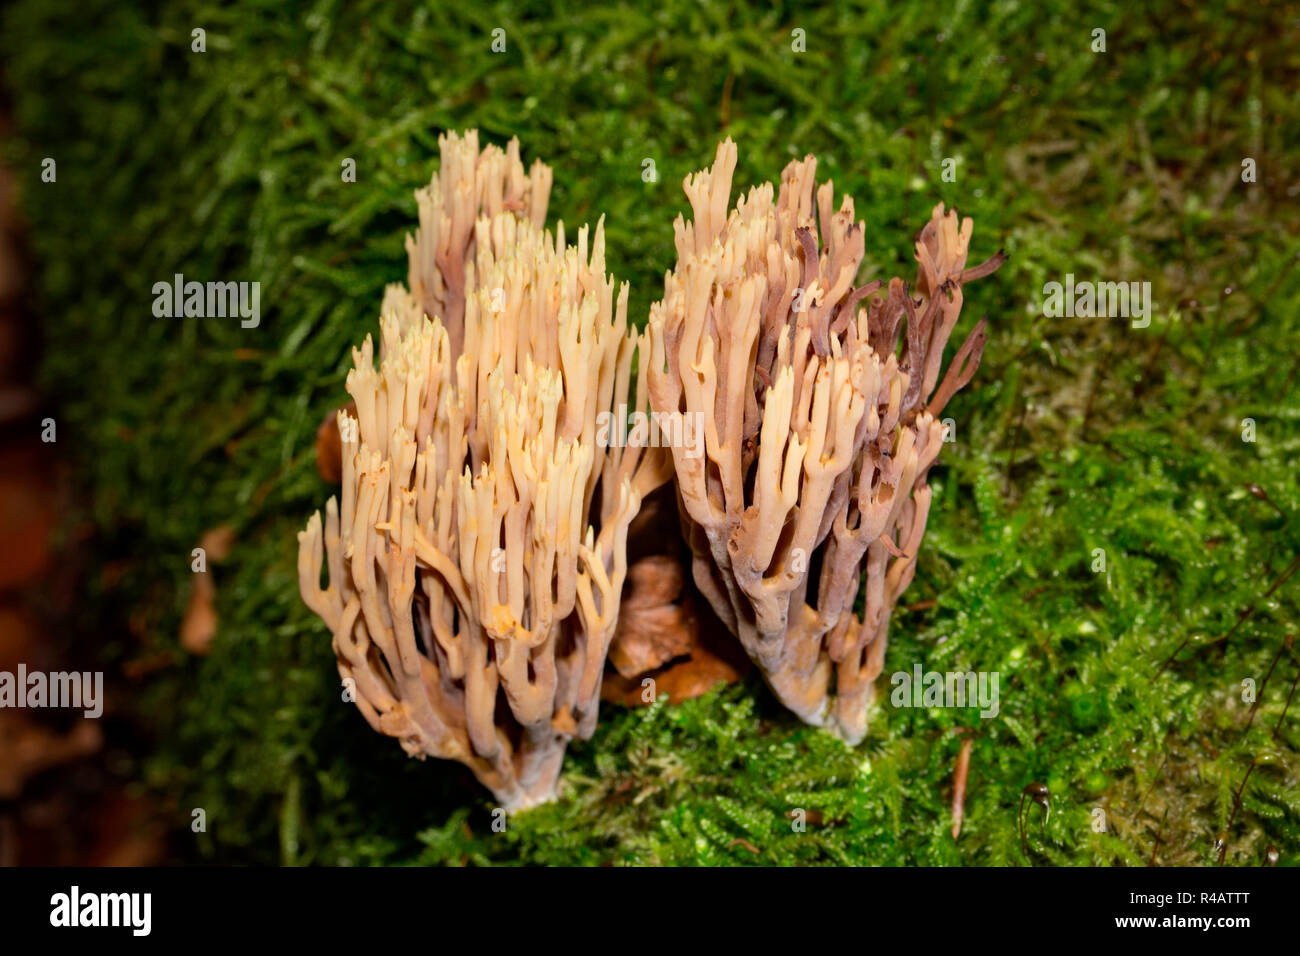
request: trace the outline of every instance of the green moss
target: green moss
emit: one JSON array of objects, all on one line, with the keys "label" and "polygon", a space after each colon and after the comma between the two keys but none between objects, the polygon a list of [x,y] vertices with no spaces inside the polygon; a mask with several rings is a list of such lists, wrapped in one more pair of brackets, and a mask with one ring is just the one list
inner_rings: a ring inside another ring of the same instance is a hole
[{"label": "green moss", "polygon": [[[172,806],[184,858],[297,863],[683,863],[1146,864],[1158,832],[1157,863],[1211,863],[1247,767],[1265,751],[1279,756],[1252,774],[1231,832],[1227,862],[1257,864],[1271,842],[1289,863],[1300,857],[1296,708],[1273,735],[1300,658],[1284,652],[1249,730],[1240,681],[1262,678],[1297,617],[1296,577],[1262,597],[1300,550],[1300,360],[1295,120],[1300,53],[1282,43],[1288,12],[1251,3],[1165,4],[1144,15],[1125,4],[959,5],[938,22],[925,4],[802,11],[765,5],[659,0],[612,12],[588,5],[553,15],[537,5],[182,3],[133,7],[107,1],[24,0],[8,8],[0,41],[19,126],[5,158],[22,173],[47,339],[42,381],[59,402],[60,444],[77,465],[98,562],[127,558],[117,582],[88,581],[84,625],[131,633],[109,647],[111,664],[176,647],[192,548],[205,528],[233,521],[240,542],[216,573],[222,627],[214,655],[157,672],[138,697],[138,716],[157,738],[147,780]],[[606,215],[611,269],[633,282],[633,315],[643,316],[672,257],[671,217],[685,205],[677,184],[729,133],[740,145],[740,184],[773,177],[788,158],[813,150],[868,223],[868,262],[876,274],[911,273],[910,237],[939,198],[976,218],[975,258],[1005,247],[1012,261],[968,290],[964,327],[987,311],[991,337],[976,384],[950,404],[958,436],[934,474],[935,502],[919,574],[895,617],[885,670],[998,670],[1000,714],[883,707],[856,751],[791,720],[754,681],[685,704],[632,712],[609,706],[595,740],[570,750],[563,802],[522,815],[494,834],[490,803],[459,767],[408,761],[339,699],[327,636],[296,598],[293,533],[328,493],[313,469],[313,430],[340,398],[347,349],[373,328],[382,286],[405,275],[401,237],[415,219],[411,191],[429,178],[440,128],[471,126],[499,141],[513,134],[557,170],[552,212],[570,224]],[[174,274],[262,282],[261,327],[151,316],[151,285]],[[1065,274],[1153,283],[1153,323],[1043,318],[1040,289]],[[951,839],[949,802],[960,727],[974,734],[962,836]],[[1024,817],[1029,856],[1021,855],[1018,809],[1028,783],[1049,785],[1053,813],[1040,831],[1036,806]],[[208,810],[209,833],[188,832],[193,806]],[[58,159],[58,183],[39,183],[43,156]],[[207,29],[208,53],[188,52],[192,27]],[[1242,157],[1257,159],[1259,182],[1240,182]],[[340,183],[342,158],[357,160],[358,183]],[[1088,51],[1096,26],[1108,30],[1108,53]],[[488,52],[496,26],[507,29],[507,53]],[[959,158],[956,183],[939,176],[947,156]],[[791,52],[794,28],[806,30],[807,53]],[[1242,442],[1242,419],[1255,419],[1258,440]],[[659,181],[642,181],[643,159],[654,158]]]}]

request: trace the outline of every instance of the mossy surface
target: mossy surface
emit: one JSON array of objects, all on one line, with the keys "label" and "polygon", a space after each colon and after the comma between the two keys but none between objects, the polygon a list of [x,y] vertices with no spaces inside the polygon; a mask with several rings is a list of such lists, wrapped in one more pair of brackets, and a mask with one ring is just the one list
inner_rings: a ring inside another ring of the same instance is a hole
[{"label": "mossy surface", "polygon": [[[1296,14],[1278,3],[1038,4],[841,4],[814,13],[778,5],[660,0],[607,9],[594,5],[275,2],[128,4],[106,0],[21,0],[5,10],[0,49],[19,127],[3,158],[21,173],[46,341],[42,381],[58,404],[60,448],[77,466],[97,567],[77,614],[85,633],[120,633],[105,652],[107,668],[164,655],[131,697],[157,744],[144,778],[171,819],[180,860],[307,863],[1214,864],[1222,830],[1228,864],[1258,864],[1271,844],[1287,864],[1300,860],[1300,701],[1282,718],[1300,655],[1282,646],[1297,626],[1300,573],[1269,590],[1300,555],[1300,146],[1295,138],[1300,59]],[[430,178],[440,129],[473,127],[555,167],[552,214],[570,226],[605,215],[611,271],[632,282],[632,314],[641,322],[673,258],[671,218],[686,205],[678,184],[729,134],[740,146],[738,186],[777,176],[789,158],[813,151],[866,223],[871,274],[912,276],[911,237],[940,199],[976,219],[973,260],[1005,247],[1011,261],[968,289],[959,339],[986,312],[991,336],[975,383],[948,406],[958,430],[932,477],[936,497],[917,578],[895,616],[885,670],[999,671],[1001,713],[891,707],[887,682],[867,741],[853,750],[787,716],[755,679],[693,701],[632,712],[607,705],[596,738],[570,748],[560,803],[520,815],[495,834],[489,800],[457,766],[410,761],[341,702],[327,634],[296,595],[295,532],[329,493],[313,465],[315,427],[342,399],[347,350],[375,328],[383,284],[405,278],[402,238],[416,218],[412,191]],[[215,569],[221,627],[213,655],[200,661],[179,653],[177,633],[191,584],[190,551],[205,530],[227,522],[239,531],[233,556]],[[153,317],[151,286],[174,275],[261,282],[262,324]],[[1043,284],[1066,277],[1152,283],[1153,320],[1044,318]],[[948,832],[959,727],[974,736],[961,838]],[[1051,816],[1029,803],[1018,826],[1024,786],[1049,786]],[[57,158],[57,183],[40,182],[41,158]],[[190,833],[191,807],[206,809],[208,832]],[[192,28],[206,29],[207,53],[190,52]],[[506,30],[507,52],[491,53],[491,30]],[[1260,688],[1251,726],[1244,679]],[[356,159],[357,183],[340,182],[346,157]],[[1096,28],[1107,30],[1107,52],[1090,51]],[[806,53],[791,51],[793,29],[805,30]],[[942,180],[943,159],[956,158],[956,182]],[[1257,182],[1241,181],[1245,158],[1256,161]]]}]

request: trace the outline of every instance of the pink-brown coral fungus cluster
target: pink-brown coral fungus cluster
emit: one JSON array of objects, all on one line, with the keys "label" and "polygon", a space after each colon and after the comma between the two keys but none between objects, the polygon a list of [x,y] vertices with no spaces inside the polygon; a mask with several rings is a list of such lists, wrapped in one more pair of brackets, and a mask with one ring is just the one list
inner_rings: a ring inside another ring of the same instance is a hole
[{"label": "pink-brown coral fungus cluster", "polygon": [[[963,283],[996,269],[1000,256],[973,270],[965,267],[972,223],[938,206],[915,244],[919,273],[913,294],[900,279],[854,286],[864,252],[864,231],[847,196],[836,210],[831,182],[816,186],[814,157],[789,163],[776,190],[768,183],[753,188],[729,209],[737,147],[729,140],[719,146],[714,166],[684,182],[695,220],[675,222],[678,262],[650,316],[650,391],[654,411],[703,415],[706,455],[693,458],[673,449],[682,524],[691,547],[695,583],[736,636],[780,700],[806,722],[831,728],[852,743],[864,735],[873,682],[881,670],[892,608],[911,580],[932,497],[925,478],[943,443],[942,407],[975,373],[986,336],[979,322],[939,385],[944,347],[961,313]],[[864,578],[864,614],[852,613]]]},{"label": "pink-brown coral fungus cluster", "polygon": [[[817,184],[812,156],[787,166],[778,188],[759,184],[730,206],[737,147],[722,142],[712,168],[685,180],[694,219],[675,221],[677,261],[641,335],[628,327],[628,289],[605,273],[603,224],[567,243],[563,227],[544,230],[552,173],[539,162],[525,173],[515,141],[504,152],[469,135],[441,138],[441,169],[418,197],[420,227],[407,243],[410,277],[383,296],[378,354],[367,336],[346,380],[356,411],[338,413],[342,490],[299,536],[299,585],[306,604],[328,624],[345,690],[374,729],[398,739],[407,753],[463,762],[511,810],[553,798],[567,741],[591,736],[628,567],[627,531],[645,496],[673,477],[695,584],[783,703],[801,718],[856,742],[862,738],[894,605],[911,580],[932,501],[927,476],[944,442],[943,407],[975,373],[986,339],[981,320],[941,377],[945,347],[961,315],[964,283],[994,271],[1003,256],[966,268],[972,224],[938,205],[915,242],[918,279],[857,284],[866,234],[848,196],[836,207],[832,183]],[[687,613],[676,547],[642,558],[628,604],[640,629],[613,657],[625,683],[690,651],[696,615]],[[628,411],[702,429],[704,443],[671,441],[671,452],[608,437]]]},{"label": "pink-brown coral fungus cluster", "polygon": [[[627,289],[605,274],[603,228],[579,230],[576,246],[542,229],[551,174],[538,165],[525,177],[513,142],[507,154],[490,146],[480,152],[472,135],[442,139],[442,171],[419,197],[421,229],[410,243],[410,290],[389,288],[381,311],[382,357],[377,369],[370,339],[358,350],[347,382],[358,416],[339,415],[343,450],[342,496],[300,534],[300,585],[305,601],[332,629],[340,673],[373,728],[398,739],[408,754],[457,760],[469,767],[509,810],[552,798],[567,740],[592,734],[601,679],[626,571],[626,531],[643,495],[667,479],[666,457],[639,448],[601,448],[594,439],[598,414],[627,404],[637,339],[626,320]],[[320,587],[321,563],[329,564],[329,586]]]}]

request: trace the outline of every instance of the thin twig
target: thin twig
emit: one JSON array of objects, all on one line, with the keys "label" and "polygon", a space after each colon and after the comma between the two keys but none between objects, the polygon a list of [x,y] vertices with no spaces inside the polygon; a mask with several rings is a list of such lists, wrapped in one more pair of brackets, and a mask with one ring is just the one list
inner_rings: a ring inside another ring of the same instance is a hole
[{"label": "thin twig", "polygon": [[964,803],[971,753],[973,746],[973,736],[967,735],[962,741],[955,767],[952,802],[952,836],[954,840],[958,839],[964,817]]}]

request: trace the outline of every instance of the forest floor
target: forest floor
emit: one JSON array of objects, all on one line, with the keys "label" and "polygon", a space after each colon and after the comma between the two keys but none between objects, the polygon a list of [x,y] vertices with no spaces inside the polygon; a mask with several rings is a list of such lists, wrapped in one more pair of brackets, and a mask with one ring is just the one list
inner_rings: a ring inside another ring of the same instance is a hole
[{"label": "forest floor", "polygon": [[[751,4],[668,0],[554,13],[534,4],[320,3],[293,13],[276,4],[184,2],[143,10],[108,0],[20,0],[4,10],[0,46],[17,125],[2,147],[30,227],[33,299],[45,345],[37,379],[58,419],[58,454],[77,493],[60,514],[59,558],[88,568],[60,623],[110,673],[151,810],[176,860],[306,863],[1214,864],[1300,861],[1300,701],[1286,710],[1300,670],[1296,648],[1300,553],[1300,146],[1295,137],[1300,55],[1295,11],[1264,3],[960,4],[936,18],[932,5],[839,5],[811,13]],[[957,341],[986,313],[990,337],[976,381],[948,406],[958,431],[931,477],[935,499],[917,576],[894,619],[885,670],[999,672],[1000,713],[892,706],[886,681],[867,741],[854,750],[786,715],[754,677],[693,700],[632,710],[606,705],[594,740],[570,747],[561,800],[492,831],[491,801],[458,766],[410,761],[340,701],[328,634],[297,598],[294,534],[330,492],[313,462],[316,425],[342,400],[347,351],[375,328],[383,285],[406,277],[402,237],[415,226],[414,190],[434,173],[439,131],[473,127],[555,168],[551,216],[571,226],[605,215],[610,271],[632,283],[632,314],[640,323],[662,287],[684,175],[709,163],[722,136],[739,144],[738,188],[777,177],[788,160],[812,152],[866,222],[869,275],[913,274],[911,238],[939,200],[974,218],[973,261],[1005,248],[1010,262],[969,289]],[[152,286],[175,275],[261,282],[261,324],[154,317]],[[1075,280],[1151,283],[1150,323],[1045,315],[1045,284]],[[190,553],[207,534],[227,528],[234,545],[210,570],[216,631],[205,655],[181,644],[195,583]],[[971,742],[961,835],[952,836],[953,769],[964,741]],[[1051,814],[1024,798],[1031,784],[1048,790]],[[356,183],[340,181],[345,159],[356,160]]]}]

